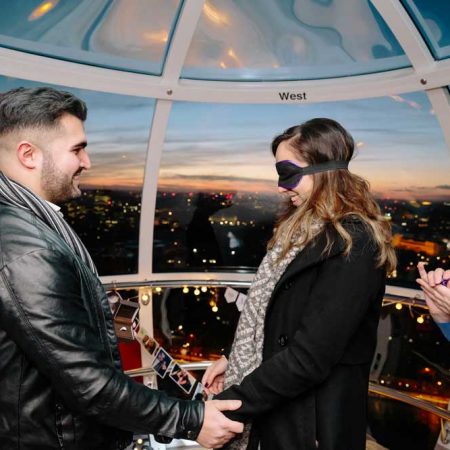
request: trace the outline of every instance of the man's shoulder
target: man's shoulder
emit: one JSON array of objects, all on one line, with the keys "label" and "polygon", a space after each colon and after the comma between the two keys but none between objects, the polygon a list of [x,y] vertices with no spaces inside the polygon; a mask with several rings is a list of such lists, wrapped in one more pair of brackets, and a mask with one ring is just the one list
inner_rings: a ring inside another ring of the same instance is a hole
[{"label": "man's shoulder", "polygon": [[4,263],[8,260],[14,259],[24,254],[43,249],[51,249],[58,245],[59,237],[30,211],[17,207],[6,205],[0,203],[0,251]]}]

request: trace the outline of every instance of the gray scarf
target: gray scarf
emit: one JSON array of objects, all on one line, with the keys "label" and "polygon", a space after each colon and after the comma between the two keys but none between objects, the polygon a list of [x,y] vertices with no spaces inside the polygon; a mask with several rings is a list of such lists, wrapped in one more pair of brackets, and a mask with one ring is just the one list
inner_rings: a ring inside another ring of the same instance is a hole
[{"label": "gray scarf", "polygon": [[30,190],[20,184],[13,181],[0,172],[0,202],[12,206],[18,207],[31,212],[35,215],[60,236],[78,257],[84,261],[93,273],[97,275],[95,264],[81,240],[64,219],[55,211],[50,206],[47,202],[40,198]]},{"label": "gray scarf", "polygon": [[[253,281],[249,289],[247,298],[239,320],[225,375],[225,389],[235,384],[239,384],[245,377],[261,365],[262,361],[264,337],[264,326],[267,307],[275,286],[289,265],[305,246],[293,246],[284,258],[277,263],[282,247],[280,243],[276,243],[272,249],[267,252],[260,265]],[[246,424],[241,438],[232,441],[226,448],[232,450],[243,450],[247,448],[251,428],[251,424]],[[318,234],[323,227],[319,224],[314,224],[315,231],[314,235]]]}]

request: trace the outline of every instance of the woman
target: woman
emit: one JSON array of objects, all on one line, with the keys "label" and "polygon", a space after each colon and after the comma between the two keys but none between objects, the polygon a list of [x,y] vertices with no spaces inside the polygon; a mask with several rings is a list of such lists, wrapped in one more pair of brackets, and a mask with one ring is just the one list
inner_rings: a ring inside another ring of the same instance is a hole
[{"label": "woman", "polygon": [[390,227],[369,191],[368,182],[346,170],[354,150],[353,138],[334,120],[319,118],[288,129],[273,140],[272,147],[279,179],[279,190],[288,200],[287,208],[278,221],[266,255],[257,272],[241,315],[229,359],[222,357],[205,372],[203,383],[213,393],[221,392],[225,372],[225,389],[216,398],[242,399],[242,407],[229,415],[247,423],[242,439],[232,442],[230,449],[295,450],[324,449],[361,450],[365,448],[367,396],[369,370],[375,346],[377,327],[382,299],[384,294],[386,272],[395,268],[396,260],[392,247]]}]

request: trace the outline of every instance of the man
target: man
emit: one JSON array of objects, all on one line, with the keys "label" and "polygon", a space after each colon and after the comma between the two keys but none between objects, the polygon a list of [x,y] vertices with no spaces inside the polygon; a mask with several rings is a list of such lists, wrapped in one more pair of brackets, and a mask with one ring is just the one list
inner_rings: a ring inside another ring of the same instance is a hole
[{"label": "man", "polygon": [[420,277],[416,281],[421,287],[424,293],[426,302],[431,315],[436,323],[440,328],[445,337],[450,341],[450,288],[449,284],[450,280],[450,270],[445,270],[442,268],[437,268],[436,270],[427,272],[423,262],[418,262],[418,269]]},{"label": "man", "polygon": [[131,441],[131,431],[155,433],[170,437],[194,439],[207,448],[221,446],[242,429],[242,425],[227,419],[220,411],[238,409],[240,402],[193,402],[170,399],[164,394],[137,383],[123,374],[107,299],[87,250],[58,212],[58,204],[79,197],[80,174],[91,167],[83,125],[87,112],[85,104],[69,93],[47,88],[28,89],[20,88],[0,95],[0,432],[0,449],[35,450],[39,449],[112,450],[125,448]]}]

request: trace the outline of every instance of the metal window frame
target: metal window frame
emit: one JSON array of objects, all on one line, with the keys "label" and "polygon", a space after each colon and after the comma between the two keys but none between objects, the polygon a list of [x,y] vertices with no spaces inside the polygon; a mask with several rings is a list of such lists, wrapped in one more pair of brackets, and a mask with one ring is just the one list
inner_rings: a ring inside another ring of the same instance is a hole
[{"label": "metal window frame", "polygon": [[[301,104],[379,97],[418,91],[427,92],[450,152],[450,101],[447,87],[450,83],[450,59],[436,61],[423,38],[399,0],[370,0],[386,22],[412,64],[411,68],[395,70],[380,73],[319,80],[280,82],[236,82],[185,80],[180,78],[182,68],[204,5],[204,0],[183,1],[161,76],[153,76],[85,65],[50,58],[4,48],[0,48],[0,74],[34,81],[110,93],[136,96],[156,99],[155,111],[153,117],[147,150],[146,167],[142,195],[139,240],[139,266],[137,274],[102,276],[103,283],[144,282],[156,282],[166,280],[184,280],[187,276],[192,280],[235,281],[250,281],[254,274],[224,273],[179,273],[175,274],[153,273],[152,265],[154,213],[160,160],[172,104],[175,101],[270,104],[299,103],[295,100],[281,101],[279,91],[307,92],[307,97]],[[388,285],[388,294],[410,297],[421,297],[420,291]]]}]

